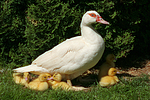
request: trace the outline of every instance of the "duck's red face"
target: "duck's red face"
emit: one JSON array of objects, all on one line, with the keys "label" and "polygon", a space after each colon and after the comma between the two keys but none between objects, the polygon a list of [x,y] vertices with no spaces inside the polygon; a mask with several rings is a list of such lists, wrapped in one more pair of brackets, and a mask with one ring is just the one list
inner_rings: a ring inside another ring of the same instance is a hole
[{"label": "duck's red face", "polygon": [[105,21],[101,16],[97,15],[96,23],[97,22],[104,24],[109,24],[109,22]]},{"label": "duck's red face", "polygon": [[98,22],[104,24],[108,24],[110,23],[106,21],[99,15],[94,14],[96,13],[89,13],[90,16],[94,18],[96,18],[96,22]]}]

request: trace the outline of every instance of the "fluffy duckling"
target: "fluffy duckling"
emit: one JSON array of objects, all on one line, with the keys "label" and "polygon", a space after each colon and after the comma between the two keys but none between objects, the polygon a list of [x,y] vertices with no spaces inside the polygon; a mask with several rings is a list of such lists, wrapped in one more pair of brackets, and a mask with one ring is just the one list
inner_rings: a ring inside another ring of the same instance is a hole
[{"label": "fluffy duckling", "polygon": [[119,82],[119,80],[117,76],[115,76],[118,71],[114,68],[110,68],[108,72],[108,76],[106,76],[102,77],[99,83],[100,85],[104,87],[107,86],[117,84],[115,83]]},{"label": "fluffy duckling", "polygon": [[29,88],[34,90],[43,91],[49,88],[48,80],[50,80],[51,76],[49,73],[45,73],[41,74],[38,76],[39,77],[29,83],[27,87],[29,87]]},{"label": "fluffy duckling", "polygon": [[115,58],[114,54],[108,54],[106,57],[106,61],[101,65],[99,69],[98,80],[102,79],[100,78],[107,75],[108,75],[108,70],[113,67],[115,67],[115,63],[114,62]]},{"label": "fluffy duckling", "polygon": [[48,81],[49,85],[53,88],[51,89],[56,89],[60,88],[64,90],[68,90],[66,91],[71,90],[78,91],[83,90],[87,90],[87,88],[81,87],[70,86],[70,85],[65,82],[61,82],[62,78],[61,74],[57,73],[55,73],[52,78]]},{"label": "fluffy duckling", "polygon": [[18,84],[19,84],[22,77],[22,73],[13,73],[13,79],[17,85]]},{"label": "fluffy duckling", "polygon": [[72,86],[71,86],[65,82],[61,82],[62,78],[61,74],[57,73],[56,73],[52,76],[54,77],[50,77],[52,78],[48,81],[49,85],[53,88],[51,89],[55,89],[62,88],[64,90],[73,90]]},{"label": "fluffy duckling", "polygon": [[13,73],[13,79],[17,85],[18,84],[25,85],[26,86],[29,82],[29,73],[28,72],[24,72],[22,76],[22,73]]}]

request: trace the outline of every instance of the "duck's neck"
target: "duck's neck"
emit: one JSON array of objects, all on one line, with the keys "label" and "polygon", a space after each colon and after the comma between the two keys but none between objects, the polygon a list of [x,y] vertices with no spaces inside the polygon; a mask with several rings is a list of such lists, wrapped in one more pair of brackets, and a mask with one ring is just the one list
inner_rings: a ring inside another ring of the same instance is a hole
[{"label": "duck's neck", "polygon": [[90,25],[85,25],[81,23],[81,34],[83,38],[84,38],[86,42],[91,44],[95,44],[103,42],[103,39],[94,28]]}]

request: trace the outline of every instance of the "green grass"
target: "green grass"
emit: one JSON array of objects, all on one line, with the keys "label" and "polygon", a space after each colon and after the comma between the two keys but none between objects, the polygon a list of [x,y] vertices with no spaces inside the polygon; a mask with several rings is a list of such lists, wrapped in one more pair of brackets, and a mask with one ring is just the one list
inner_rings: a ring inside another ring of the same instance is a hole
[{"label": "green grass", "polygon": [[25,86],[18,85],[13,82],[12,77],[12,73],[11,69],[3,71],[5,72],[0,73],[0,100],[150,100],[150,80],[148,77],[150,76],[145,75],[142,77],[133,77],[129,79],[131,80],[126,80],[121,77],[119,77],[121,81],[121,82],[116,85],[112,86],[108,88],[103,88],[98,85],[94,85],[93,83],[91,90],[87,92],[81,91],[76,91],[78,92],[72,91],[71,91],[55,90],[48,89],[48,90],[42,92],[40,91],[34,91],[24,87]]}]

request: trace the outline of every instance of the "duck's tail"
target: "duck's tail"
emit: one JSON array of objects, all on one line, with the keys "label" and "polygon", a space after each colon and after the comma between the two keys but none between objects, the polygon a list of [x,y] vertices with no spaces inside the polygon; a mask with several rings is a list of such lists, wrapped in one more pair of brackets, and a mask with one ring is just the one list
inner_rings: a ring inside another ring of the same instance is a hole
[{"label": "duck's tail", "polygon": [[39,67],[36,65],[31,64],[31,65],[26,66],[14,69],[13,70],[13,71],[21,73],[28,72],[35,73],[36,74],[43,73],[45,73],[43,72],[48,73],[48,70],[44,68],[40,67]]}]

